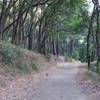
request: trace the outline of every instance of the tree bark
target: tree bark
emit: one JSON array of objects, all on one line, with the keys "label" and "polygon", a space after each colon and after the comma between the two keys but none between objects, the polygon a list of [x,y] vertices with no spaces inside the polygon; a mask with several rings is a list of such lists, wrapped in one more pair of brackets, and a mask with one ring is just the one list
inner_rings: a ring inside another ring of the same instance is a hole
[{"label": "tree bark", "polygon": [[99,18],[100,20],[99,16],[100,18],[99,13],[99,1],[97,0],[96,11],[97,16],[95,17],[97,17],[96,20],[97,27],[96,32],[96,38],[97,50],[97,58],[98,56],[97,63],[97,71],[99,74],[100,70],[100,31],[99,27],[100,23],[99,25]]}]

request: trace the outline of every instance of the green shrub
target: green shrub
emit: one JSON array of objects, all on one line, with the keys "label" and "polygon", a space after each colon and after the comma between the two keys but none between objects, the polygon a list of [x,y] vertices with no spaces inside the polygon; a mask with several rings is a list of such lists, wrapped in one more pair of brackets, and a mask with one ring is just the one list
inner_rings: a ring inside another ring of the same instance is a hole
[{"label": "green shrub", "polygon": [[79,57],[79,52],[78,51],[74,51],[73,56],[72,54],[72,58],[76,58],[74,59],[79,60],[80,56]]},{"label": "green shrub", "polygon": [[25,72],[23,73],[28,72],[33,70],[37,70],[38,69],[37,66],[38,66],[35,60],[33,59],[27,59],[27,56],[25,59],[25,54],[26,50],[21,49],[18,47],[16,47],[10,44],[8,44],[4,42],[1,44],[0,42],[0,48],[1,46],[0,51],[0,55],[2,58],[2,63],[11,67],[14,69],[18,70],[18,72]]},{"label": "green shrub", "polygon": [[36,66],[40,66],[34,61],[31,62],[32,69],[37,70],[38,70],[38,67]]}]

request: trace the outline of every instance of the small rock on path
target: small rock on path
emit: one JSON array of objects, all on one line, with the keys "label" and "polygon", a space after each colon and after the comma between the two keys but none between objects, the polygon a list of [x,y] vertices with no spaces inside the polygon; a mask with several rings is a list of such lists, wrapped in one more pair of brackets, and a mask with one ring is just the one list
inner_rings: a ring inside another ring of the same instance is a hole
[{"label": "small rock on path", "polygon": [[87,96],[75,85],[76,83],[75,77],[78,71],[78,68],[79,64],[65,64],[52,70],[45,71],[35,75],[30,75],[25,77],[19,78],[15,80],[6,88],[2,90],[2,94],[0,94],[0,100],[89,100]]}]

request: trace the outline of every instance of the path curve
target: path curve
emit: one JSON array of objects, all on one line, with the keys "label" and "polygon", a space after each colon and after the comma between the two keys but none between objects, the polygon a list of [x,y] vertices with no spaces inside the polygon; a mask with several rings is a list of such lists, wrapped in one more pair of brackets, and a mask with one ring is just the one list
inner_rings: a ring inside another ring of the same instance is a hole
[{"label": "path curve", "polygon": [[[44,72],[46,73],[40,74],[41,79],[38,78],[38,82],[37,80],[36,85],[35,87],[31,81],[32,80],[28,81],[25,80],[26,83],[23,82],[22,85],[23,86],[18,88],[20,88],[19,91],[17,86],[15,89],[11,89],[11,90],[6,93],[8,94],[6,94],[8,98],[2,99],[0,99],[1,100],[89,100],[85,94],[81,92],[81,90],[77,87],[75,80],[75,75],[76,75],[78,71],[78,66],[80,65],[76,64],[67,64],[60,66],[51,71],[52,70],[48,71]],[[13,87],[15,87],[16,86],[14,82],[12,86]],[[18,91],[19,93],[19,94],[17,93]]]},{"label": "path curve", "polygon": [[66,64],[63,66],[59,67],[51,73],[49,72],[48,76],[49,74],[49,76],[45,78],[45,79],[40,82],[39,87],[37,90],[38,90],[38,94],[37,94],[33,96],[32,95],[32,99],[30,99],[30,95],[27,99],[28,100],[88,100],[85,94],[82,93],[75,84],[76,84],[75,80],[75,76],[78,71],[78,66],[80,65],[74,64]]}]

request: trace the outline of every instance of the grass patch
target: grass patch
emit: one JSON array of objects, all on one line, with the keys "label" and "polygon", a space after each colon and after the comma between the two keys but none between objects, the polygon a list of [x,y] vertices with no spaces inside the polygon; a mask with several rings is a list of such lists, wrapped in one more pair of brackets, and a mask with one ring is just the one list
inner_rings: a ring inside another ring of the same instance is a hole
[{"label": "grass patch", "polygon": [[34,70],[38,70],[39,65],[34,61],[31,62],[32,68]]},{"label": "grass patch", "polygon": [[21,49],[20,48],[10,44],[3,42],[1,43],[0,44],[0,55],[2,59],[2,62],[3,64],[8,66],[14,69],[14,70],[18,70],[16,71],[24,73],[29,72],[33,70],[38,70],[38,65],[35,59],[34,61],[34,58],[28,58],[25,54],[26,51],[27,53],[27,50]]}]

